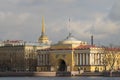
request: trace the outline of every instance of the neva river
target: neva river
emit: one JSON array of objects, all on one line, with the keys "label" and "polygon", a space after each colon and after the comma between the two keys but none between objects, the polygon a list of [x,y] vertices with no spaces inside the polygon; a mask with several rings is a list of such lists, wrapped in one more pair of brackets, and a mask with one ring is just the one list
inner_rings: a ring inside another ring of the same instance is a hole
[{"label": "neva river", "polygon": [[118,77],[0,77],[0,80],[120,80],[120,78]]}]

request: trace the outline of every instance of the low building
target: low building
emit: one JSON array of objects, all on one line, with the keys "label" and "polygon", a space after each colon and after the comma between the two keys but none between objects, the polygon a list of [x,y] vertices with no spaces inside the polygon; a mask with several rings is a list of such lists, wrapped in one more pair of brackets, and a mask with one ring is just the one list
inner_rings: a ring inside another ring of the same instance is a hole
[{"label": "low building", "polygon": [[3,71],[27,71],[25,70],[31,71],[35,71],[36,69],[37,61],[36,63],[37,59],[37,57],[36,59],[37,55],[36,50],[39,49],[41,49],[41,46],[39,44],[35,43],[30,43],[19,40],[14,41],[6,40],[8,41],[4,41],[1,43],[0,50],[0,70]]},{"label": "low building", "polygon": [[1,41],[0,44],[0,71],[36,71],[37,63],[37,55],[36,51],[39,49],[44,49],[50,47],[51,42],[50,42],[48,38],[45,34],[44,18],[42,18],[42,30],[40,38],[39,37],[38,42],[32,43],[34,42],[26,42],[22,40],[11,40]]}]

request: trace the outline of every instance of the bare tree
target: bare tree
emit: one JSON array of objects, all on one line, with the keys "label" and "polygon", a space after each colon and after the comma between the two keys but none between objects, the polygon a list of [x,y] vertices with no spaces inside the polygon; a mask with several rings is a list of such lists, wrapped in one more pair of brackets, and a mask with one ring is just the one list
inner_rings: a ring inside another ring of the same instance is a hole
[{"label": "bare tree", "polygon": [[105,72],[106,71],[108,63],[108,57],[106,53],[105,52],[102,56],[101,63],[103,64],[104,68]]},{"label": "bare tree", "polygon": [[[118,65],[116,63],[118,62],[120,54],[119,55],[120,49],[118,48],[106,48],[105,51],[103,59],[103,63],[105,67],[106,67],[109,66],[109,70],[113,70],[115,66],[116,66]],[[116,65],[115,65],[115,64],[116,64]],[[106,69],[106,68],[105,68],[105,69]]]}]

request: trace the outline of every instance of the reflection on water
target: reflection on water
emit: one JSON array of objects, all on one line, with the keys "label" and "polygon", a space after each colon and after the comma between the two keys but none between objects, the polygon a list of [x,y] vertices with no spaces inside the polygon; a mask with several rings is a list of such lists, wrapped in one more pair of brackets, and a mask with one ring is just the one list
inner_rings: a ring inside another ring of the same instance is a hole
[{"label": "reflection on water", "polygon": [[120,80],[120,78],[118,77],[0,77],[0,80]]}]

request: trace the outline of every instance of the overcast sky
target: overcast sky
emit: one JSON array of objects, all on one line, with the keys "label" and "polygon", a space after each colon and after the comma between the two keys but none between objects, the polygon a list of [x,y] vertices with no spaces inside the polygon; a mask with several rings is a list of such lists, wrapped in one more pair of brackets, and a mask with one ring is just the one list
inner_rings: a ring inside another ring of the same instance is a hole
[{"label": "overcast sky", "polygon": [[[0,40],[20,40],[36,42],[41,34],[41,20],[43,15],[45,19],[46,34],[53,43],[61,40],[65,39],[69,32],[70,30],[74,36],[78,39],[82,41],[86,41],[90,44],[90,37],[91,33],[94,34],[94,43],[96,44],[103,45],[107,45],[111,44],[120,45],[120,0],[0,0]],[[70,17],[70,21],[69,23],[69,19]]]}]

